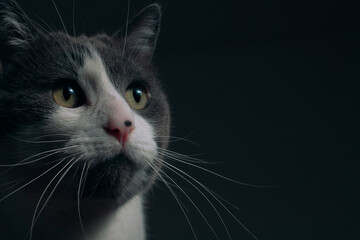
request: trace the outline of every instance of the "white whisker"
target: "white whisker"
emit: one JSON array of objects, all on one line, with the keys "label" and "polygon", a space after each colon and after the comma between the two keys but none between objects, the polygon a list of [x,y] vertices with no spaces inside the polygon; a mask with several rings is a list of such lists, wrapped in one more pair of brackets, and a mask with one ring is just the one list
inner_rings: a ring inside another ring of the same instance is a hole
[{"label": "white whisker", "polygon": [[75,0],[73,0],[72,13],[73,30],[73,35],[75,38],[75,45],[76,51],[77,57],[79,52],[78,48],[76,35],[75,20]]},{"label": "white whisker", "polygon": [[[30,232],[30,240],[32,239],[33,229],[34,225],[45,207],[48,202],[59,184],[64,177],[71,168],[81,157],[81,156],[76,160],[75,161],[73,160],[77,157],[73,157],[69,162],[65,164],[65,166],[61,168],[58,172],[51,180],[45,188],[39,199],[34,212],[31,225]],[[57,177],[57,176],[63,172],[64,171],[63,175],[60,178],[56,184],[53,189],[44,203],[42,207],[37,215],[36,214],[42,200],[46,192],[50,186]],[[69,157],[65,157],[64,160],[68,158]],[[68,169],[65,168],[69,167],[68,168]],[[65,171],[63,170],[66,169]]]},{"label": "white whisker", "polygon": [[24,188],[30,184],[37,180],[43,176],[56,167],[64,161],[66,159],[63,159],[56,164],[38,176],[27,183],[23,185],[15,190],[8,194],[4,197],[0,199],[0,202],[4,200],[15,193]]},{"label": "white whisker", "polygon": [[[54,149],[49,150],[39,153],[36,154],[26,158],[19,162],[14,164],[8,164],[0,165],[0,167],[10,167],[21,166],[37,162],[54,155],[58,153],[65,152],[64,150],[66,150],[78,147],[80,145],[75,145],[67,147],[66,147]],[[33,158],[48,153],[49,153],[48,155],[35,159],[36,160],[26,161]]]},{"label": "white whisker", "polygon": [[169,142],[183,141],[186,142],[193,144],[198,147],[201,148],[201,146],[197,143],[191,140],[187,139],[184,137],[168,136],[156,136],[155,139],[169,139]]},{"label": "white whisker", "polygon": [[73,45],[70,39],[70,36],[65,25],[60,13],[56,4],[55,0],[52,0],[52,2],[56,10],[58,16],[60,20],[66,34],[68,38],[73,54],[76,55],[76,53],[74,49]]},{"label": "white whisker", "polygon": [[48,33],[59,45],[63,50],[70,63],[71,63],[73,68],[75,68],[75,64],[73,60],[70,56],[68,52],[65,48],[65,42],[61,42],[61,39],[58,37],[56,37],[57,33],[55,32],[53,28],[50,27],[48,23],[46,23],[43,19],[36,15],[37,18],[41,21],[49,28],[51,32],[50,32],[42,26],[36,22],[29,19],[28,19],[29,21],[35,29],[36,29],[35,25],[42,29],[44,31]]},{"label": "white whisker", "polygon": [[128,31],[129,18],[130,10],[130,0],[128,0],[127,7],[127,16],[126,20],[125,33],[124,42],[122,56],[122,60],[124,59],[125,51],[126,44]]},{"label": "white whisker", "polygon": [[164,183],[170,191],[179,205],[181,209],[184,214],[187,221],[196,240],[198,240],[197,236],[191,223],[189,218],[184,209],[182,205],[183,205],[181,201],[173,190],[169,185],[165,179],[163,177],[157,170],[150,162],[146,161],[150,167],[154,170]]},{"label": "white whisker", "polygon": [[89,163],[88,165],[86,161],[83,166],[79,181],[79,185],[77,193],[77,203],[78,213],[80,224],[82,231],[83,234],[85,239],[87,239],[87,237],[84,226],[82,220],[81,214],[80,201],[81,190],[82,184],[85,185],[85,182],[82,183],[86,166],[89,165],[87,166],[91,165]]},{"label": "white whisker", "polygon": [[266,186],[250,184],[234,180],[230,178],[224,176],[220,174],[207,169],[203,167],[197,165],[177,158],[167,153],[159,151],[159,154],[164,156],[168,158],[187,165],[192,166],[199,169],[214,175],[225,180],[241,185],[249,187],[261,188],[268,187],[275,187],[273,186]]},{"label": "white whisker", "polygon": [[20,179],[19,179],[12,181],[11,181],[7,183],[2,184],[1,186],[7,186],[7,187],[0,190],[3,192],[5,192],[14,187],[18,185],[24,181],[24,178]]},{"label": "white whisker", "polygon": [[[181,173],[188,177],[195,182],[209,193],[225,210],[242,226],[253,238],[257,240],[257,237],[237,218],[235,216],[217,197],[212,193],[214,191],[208,191],[209,188],[194,178],[190,175],[176,167],[160,159],[163,164],[169,166],[168,169],[172,168],[175,169]],[[176,174],[180,176],[188,182],[190,183],[191,182],[173,170]],[[191,185],[192,185],[195,187],[192,183]],[[228,233],[229,235],[229,232]]]},{"label": "white whisker", "polygon": [[37,140],[43,138],[49,137],[60,136],[70,137],[73,135],[67,134],[45,134],[47,135],[42,135],[31,139],[33,140]]},{"label": "white whisker", "polygon": [[[202,212],[197,206],[183,189],[167,174],[165,172],[158,168],[159,172],[160,171],[172,181],[180,190],[188,199],[193,205],[202,217],[209,227],[210,229],[213,233],[216,238],[219,239],[219,238],[211,225],[206,218]],[[216,209],[211,202],[197,187],[192,184],[195,189],[196,189],[208,200],[211,206],[213,206],[214,209],[216,213],[218,213]],[[220,215],[218,214],[224,225],[226,229],[227,231],[227,229]],[[156,158],[156,160],[160,161],[161,159]],[[165,165],[168,169],[173,170],[171,169]],[[231,237],[230,238],[231,240]]]},{"label": "white whisker", "polygon": [[26,140],[20,139],[14,136],[9,135],[13,138],[18,141],[26,143],[30,143],[34,144],[41,143],[50,143],[65,142],[69,140],[56,140],[40,141],[36,141]]},{"label": "white whisker", "polygon": [[198,155],[186,155],[175,152],[167,149],[161,148],[159,146],[158,151],[163,153],[166,154],[170,155],[174,157],[181,158],[184,160],[195,163],[206,164],[214,164],[214,162],[209,162],[200,159],[193,157]]}]

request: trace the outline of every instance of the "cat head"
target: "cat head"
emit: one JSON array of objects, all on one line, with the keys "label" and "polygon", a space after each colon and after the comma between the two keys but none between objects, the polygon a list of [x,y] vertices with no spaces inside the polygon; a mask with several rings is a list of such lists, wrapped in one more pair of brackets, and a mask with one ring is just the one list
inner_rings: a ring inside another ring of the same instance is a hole
[{"label": "cat head", "polygon": [[[84,194],[104,198],[115,198],[125,200],[149,186],[156,177],[156,170],[161,167],[158,159],[158,149],[167,147],[170,119],[168,104],[151,61],[159,32],[161,13],[159,5],[155,4],[149,5],[130,21],[128,25],[111,36],[104,34],[88,37],[83,35],[75,37],[62,32],[48,32],[39,25],[29,19],[14,1],[0,0],[0,58],[2,67],[0,89],[0,144],[1,164],[15,164],[14,177],[18,174],[16,169],[23,169],[20,174],[47,170],[56,163],[59,168],[68,164],[65,170],[86,169],[87,176]],[[76,171],[79,179],[81,171]]]}]

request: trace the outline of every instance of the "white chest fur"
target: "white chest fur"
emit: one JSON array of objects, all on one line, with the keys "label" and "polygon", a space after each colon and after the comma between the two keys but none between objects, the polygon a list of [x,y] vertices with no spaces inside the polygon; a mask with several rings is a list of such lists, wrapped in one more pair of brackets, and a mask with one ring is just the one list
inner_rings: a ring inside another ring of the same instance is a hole
[{"label": "white chest fur", "polygon": [[138,195],[131,200],[123,206],[115,211],[106,221],[101,228],[96,231],[95,229],[93,236],[89,236],[89,240],[144,240],[145,238],[144,220],[142,206],[142,196]]}]

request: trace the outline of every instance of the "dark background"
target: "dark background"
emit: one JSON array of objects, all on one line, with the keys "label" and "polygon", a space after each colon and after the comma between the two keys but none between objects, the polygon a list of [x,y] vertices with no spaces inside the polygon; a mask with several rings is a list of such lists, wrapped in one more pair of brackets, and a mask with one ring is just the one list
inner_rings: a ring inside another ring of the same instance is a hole
[{"label": "dark background", "polygon": [[[234,216],[259,239],[360,239],[360,176],[359,171],[360,151],[360,93],[359,71],[360,57],[359,7],[357,1],[267,1],[253,0],[239,1],[217,0],[169,0],[162,2],[163,12],[162,28],[154,61],[160,69],[162,81],[172,107],[172,135],[193,141],[201,146],[183,141],[172,142],[170,149],[185,154],[197,154],[200,159],[218,164],[200,165],[235,180],[258,185],[275,185],[271,187],[248,187],[232,183],[198,169],[182,164],[173,163],[237,206],[238,210],[224,203]],[[187,222],[178,204],[165,185],[159,183],[149,195],[147,206],[150,239],[195,239]],[[75,19],[76,33],[92,34],[103,31],[110,33],[125,25],[128,2],[104,0],[95,1],[75,0]],[[169,175],[183,187],[211,224],[220,239],[229,239],[219,217],[205,198],[195,189],[185,181],[168,171]],[[19,0],[20,4],[34,20],[37,14],[56,29],[63,29],[51,0],[31,1]],[[181,191],[175,190],[188,210],[189,219],[199,239],[216,239],[204,220]],[[215,200],[207,194],[222,217],[233,239],[255,239]],[[57,4],[68,30],[72,32],[72,1],[57,0]],[[153,1],[131,0],[130,5],[130,17]]]}]

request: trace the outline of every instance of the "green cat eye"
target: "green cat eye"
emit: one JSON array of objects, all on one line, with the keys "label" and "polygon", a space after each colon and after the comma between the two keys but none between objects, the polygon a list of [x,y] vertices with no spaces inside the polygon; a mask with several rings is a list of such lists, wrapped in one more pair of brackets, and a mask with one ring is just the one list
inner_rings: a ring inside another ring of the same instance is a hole
[{"label": "green cat eye", "polygon": [[55,102],[59,105],[63,107],[70,108],[75,108],[85,103],[85,98],[83,93],[79,86],[78,86],[74,83],[67,81],[65,81],[58,84],[53,88],[52,93],[53,98]]},{"label": "green cat eye", "polygon": [[125,95],[126,100],[130,106],[134,109],[139,110],[143,109],[147,107],[149,102],[149,95],[148,91],[145,87],[140,84],[134,83],[135,84],[131,84],[127,89]]}]

